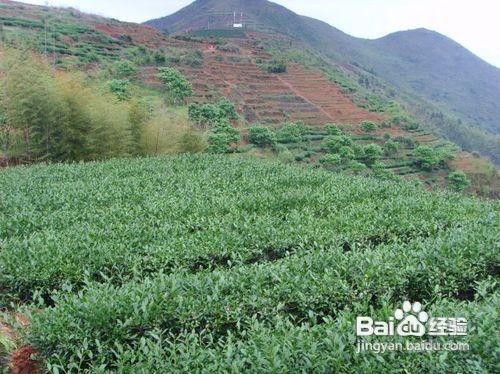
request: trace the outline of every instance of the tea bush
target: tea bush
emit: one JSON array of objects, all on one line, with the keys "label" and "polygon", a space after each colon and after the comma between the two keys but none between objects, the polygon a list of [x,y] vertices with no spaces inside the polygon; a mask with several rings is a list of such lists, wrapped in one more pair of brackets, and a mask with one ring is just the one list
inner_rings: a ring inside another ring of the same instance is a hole
[{"label": "tea bush", "polygon": [[[48,371],[188,372],[209,371],[291,372],[371,372],[382,369],[389,371],[494,371],[495,323],[498,319],[498,294],[494,280],[498,257],[499,202],[481,200],[445,191],[428,192],[407,180],[384,181],[283,165],[266,160],[204,154],[142,159],[113,160],[101,163],[40,165],[0,170],[0,303],[24,301],[36,305],[27,339],[39,351]],[[463,340],[470,343],[470,352],[388,353],[379,357],[355,353],[354,322],[358,314],[387,318],[406,299],[419,301],[436,315],[467,316],[473,328]]]}]

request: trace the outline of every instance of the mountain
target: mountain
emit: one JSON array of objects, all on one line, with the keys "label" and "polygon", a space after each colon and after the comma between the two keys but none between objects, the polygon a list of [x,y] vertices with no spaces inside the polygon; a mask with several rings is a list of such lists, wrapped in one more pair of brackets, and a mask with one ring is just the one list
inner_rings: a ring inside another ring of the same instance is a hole
[{"label": "mountain", "polygon": [[500,128],[500,70],[482,60],[454,41],[436,32],[424,29],[397,32],[376,40],[361,39],[350,36],[324,22],[297,14],[280,5],[264,0],[198,0],[174,14],[146,22],[147,24],[170,33],[184,33],[189,30],[227,27],[235,20],[240,23],[242,14],[246,28],[254,31],[280,33],[306,43],[338,63],[353,65],[379,78],[401,92],[419,101],[432,116],[444,114],[457,120],[458,125],[437,124],[441,133],[469,150],[474,149],[488,153],[494,159],[498,160],[497,143],[490,144],[480,149],[469,143],[471,138],[481,138],[481,142],[498,141]]},{"label": "mountain", "polygon": [[381,56],[391,56],[394,61],[385,61],[381,58],[371,60],[371,66],[376,73],[392,82],[397,84],[402,88],[411,89],[433,101],[448,106],[453,110],[465,116],[471,121],[496,134],[500,132],[500,69],[488,64],[452,40],[436,32],[423,29],[395,33],[383,38],[369,42],[373,46],[372,50],[377,50],[382,52]]}]

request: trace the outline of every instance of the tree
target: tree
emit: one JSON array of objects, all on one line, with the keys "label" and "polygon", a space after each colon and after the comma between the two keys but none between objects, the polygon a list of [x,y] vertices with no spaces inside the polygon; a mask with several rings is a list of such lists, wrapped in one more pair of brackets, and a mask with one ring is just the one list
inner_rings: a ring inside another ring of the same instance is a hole
[{"label": "tree", "polygon": [[226,135],[230,143],[234,143],[239,141],[240,139],[240,130],[232,125],[230,121],[226,119],[223,119],[214,125],[212,132],[218,134],[218,133],[222,133]]},{"label": "tree", "polygon": [[429,146],[421,145],[414,149],[413,154],[421,168],[426,170],[430,170],[438,164],[441,160],[438,152]]},{"label": "tree", "polygon": [[323,143],[322,145],[324,150],[330,153],[338,153],[342,147],[346,146],[349,147],[353,146],[353,141],[351,137],[346,135],[331,135],[324,138]]},{"label": "tree", "polygon": [[221,120],[223,117],[222,113],[219,107],[211,103],[206,103],[194,102],[189,104],[188,111],[189,119],[197,125],[203,127],[208,127]]},{"label": "tree", "polygon": [[116,95],[116,96],[120,101],[124,101],[130,99],[132,95],[131,93],[130,86],[130,81],[127,79],[116,79],[109,81],[108,84],[109,91]]},{"label": "tree", "polygon": [[391,140],[388,140],[384,145],[384,154],[389,157],[392,157],[398,154],[400,148],[400,144]]},{"label": "tree", "polygon": [[222,116],[230,120],[238,120],[239,116],[236,110],[234,103],[232,102],[226,98],[221,98],[223,99],[218,100],[216,104],[221,112]]},{"label": "tree", "polygon": [[226,119],[224,119],[214,125],[208,138],[209,145],[208,150],[211,153],[230,153],[233,149],[232,144],[239,142],[240,138],[240,132],[238,128],[233,127],[231,123]]},{"label": "tree", "polygon": [[188,109],[188,113],[190,120],[199,126],[204,127],[212,126],[224,119],[231,120],[235,120],[239,119],[234,103],[225,98],[223,98],[215,103],[197,102],[190,103]]},{"label": "tree", "polygon": [[448,187],[453,190],[459,192],[466,190],[469,186],[471,182],[467,176],[463,171],[458,170],[449,174],[447,180],[448,178]]},{"label": "tree", "polygon": [[249,135],[249,141],[255,145],[263,147],[267,145],[273,145],[276,141],[276,135],[274,131],[270,128],[266,126],[258,125],[254,125],[247,128]]},{"label": "tree", "polygon": [[185,101],[186,98],[193,95],[193,91],[191,83],[183,76],[181,72],[176,69],[167,67],[163,67],[158,70],[160,71],[157,76],[158,80],[162,82],[165,86],[167,93],[169,99],[175,104],[177,104]]},{"label": "tree", "polygon": [[230,147],[230,143],[227,138],[226,134],[220,133],[213,133],[208,136],[208,145],[209,143],[207,150],[209,153],[218,154],[229,153],[231,149]]},{"label": "tree", "polygon": [[303,126],[299,123],[285,123],[280,126],[277,133],[277,138],[278,142],[283,143],[297,143],[303,141]]},{"label": "tree", "polygon": [[112,74],[113,78],[119,80],[123,80],[127,79],[131,81],[136,80],[138,73],[138,69],[136,64],[129,60],[122,60],[115,62],[112,68]]},{"label": "tree", "polygon": [[375,122],[371,121],[364,121],[360,123],[363,130],[364,131],[368,133],[369,132],[374,132],[378,129],[378,125]]},{"label": "tree", "polygon": [[339,127],[335,124],[326,124],[325,127],[325,129],[329,135],[341,135],[342,133],[342,132]]},{"label": "tree", "polygon": [[381,147],[376,144],[373,143],[368,145],[364,148],[364,159],[367,166],[372,166],[375,162],[379,160],[383,152]]},{"label": "tree", "polygon": [[355,158],[355,153],[354,151],[351,147],[347,146],[343,146],[339,149],[339,153],[343,160],[351,160]]}]

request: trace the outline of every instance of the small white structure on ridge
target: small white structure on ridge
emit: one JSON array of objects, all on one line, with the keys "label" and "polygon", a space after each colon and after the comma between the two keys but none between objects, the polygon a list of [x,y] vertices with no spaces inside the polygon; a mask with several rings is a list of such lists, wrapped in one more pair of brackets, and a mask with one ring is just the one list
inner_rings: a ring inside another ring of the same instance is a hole
[{"label": "small white structure on ridge", "polygon": [[233,19],[233,27],[236,28],[243,28],[243,13],[241,13],[241,16],[240,21],[241,22],[237,23],[237,19],[236,12],[234,12]]}]

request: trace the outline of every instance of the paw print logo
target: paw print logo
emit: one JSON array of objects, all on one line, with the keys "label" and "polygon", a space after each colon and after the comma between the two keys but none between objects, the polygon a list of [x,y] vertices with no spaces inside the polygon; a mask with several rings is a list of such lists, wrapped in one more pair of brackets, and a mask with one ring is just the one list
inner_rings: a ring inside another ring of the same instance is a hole
[{"label": "paw print logo", "polygon": [[396,331],[398,335],[403,336],[415,336],[420,337],[425,334],[426,330],[424,323],[428,321],[429,317],[425,311],[422,311],[422,306],[420,302],[410,303],[408,300],[403,303],[402,309],[397,309],[394,315],[396,320],[401,321],[397,326]]}]

